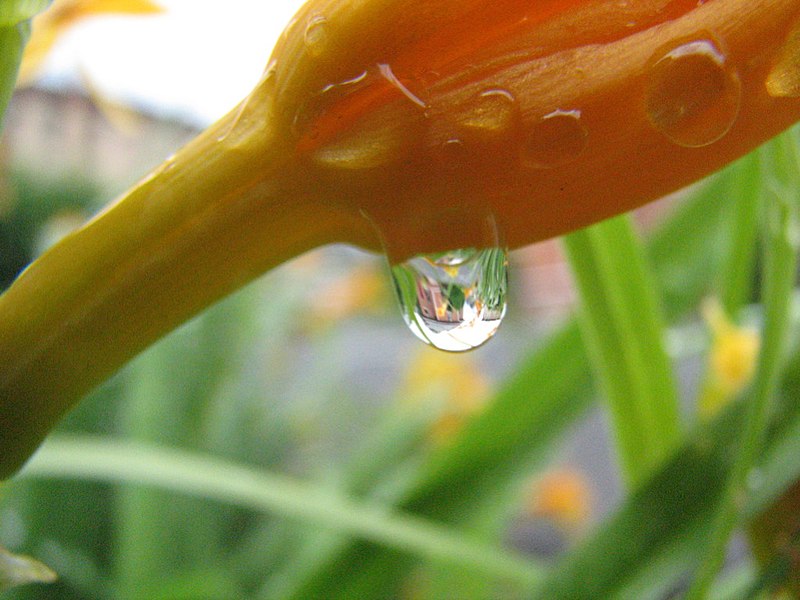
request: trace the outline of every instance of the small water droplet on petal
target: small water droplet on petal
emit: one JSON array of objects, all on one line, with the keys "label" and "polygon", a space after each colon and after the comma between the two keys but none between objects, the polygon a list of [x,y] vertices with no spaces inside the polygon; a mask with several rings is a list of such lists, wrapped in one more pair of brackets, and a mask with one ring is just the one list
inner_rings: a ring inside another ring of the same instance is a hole
[{"label": "small water droplet on petal", "polygon": [[304,42],[308,53],[313,57],[319,57],[324,53],[328,43],[329,36],[327,19],[321,15],[316,15],[308,21],[304,35]]},{"label": "small water droplet on petal", "polygon": [[468,161],[468,154],[467,147],[461,139],[457,138],[451,138],[444,141],[435,153],[434,160],[442,166],[446,170],[456,170],[465,166]]},{"label": "small water droplet on petal", "polygon": [[544,116],[532,129],[523,147],[523,160],[527,166],[535,168],[553,168],[565,165],[578,158],[585,148],[587,143],[588,133],[581,121],[581,110],[563,110],[559,109]]},{"label": "small water droplet on petal", "polygon": [[474,134],[483,135],[503,134],[513,128],[517,111],[517,102],[514,96],[507,90],[498,88],[483,91],[470,103],[462,108],[461,113],[454,115],[461,128]]},{"label": "small water droplet on petal", "polygon": [[651,67],[646,99],[646,113],[651,124],[676,144],[691,148],[707,146],[721,139],[731,128],[739,113],[742,92],[739,75],[716,44],[707,38],[681,44],[660,55]]},{"label": "small water droplet on petal", "polygon": [[775,97],[790,97],[795,98],[800,97],[800,22],[798,22],[791,31],[783,47],[777,62],[769,74],[766,85],[769,94]]},{"label": "small water droplet on petal", "polygon": [[488,341],[497,330],[506,312],[507,276],[508,260],[506,251],[501,248],[477,249],[471,248],[430,255],[420,255],[391,268],[404,319],[413,333],[423,341],[441,350],[459,352],[474,349]]}]

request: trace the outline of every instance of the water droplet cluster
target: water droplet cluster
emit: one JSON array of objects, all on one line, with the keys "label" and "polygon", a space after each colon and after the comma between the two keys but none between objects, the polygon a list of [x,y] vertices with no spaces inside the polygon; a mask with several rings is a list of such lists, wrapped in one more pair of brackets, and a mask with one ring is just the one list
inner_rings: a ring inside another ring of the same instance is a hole
[{"label": "water droplet cluster", "polygon": [[403,316],[410,329],[418,338],[439,349],[454,352],[462,352],[478,347],[490,339],[497,330],[506,312],[507,278],[507,252],[499,248],[485,249],[464,249],[433,255],[418,256],[391,268]]},{"label": "water droplet cluster", "polygon": [[[433,71],[417,78],[398,71],[389,62],[366,65],[364,71],[344,81],[328,85],[301,107],[294,122],[301,150],[320,166],[341,170],[381,169],[408,160],[426,160],[435,173],[465,172],[482,157],[499,149],[516,164],[508,166],[525,171],[560,169],[579,159],[592,144],[590,106],[555,105],[539,116],[523,111],[515,89],[490,85],[446,108],[430,104],[427,95],[442,75]],[[507,253],[497,247],[484,250],[470,249],[414,258],[391,268],[406,322],[417,336],[436,347],[452,351],[468,350],[482,344],[494,334],[505,311]],[[742,98],[742,86],[738,72],[719,39],[707,32],[690,39],[678,40],[660,50],[643,66],[647,75],[641,79],[642,116],[653,130],[681,148],[707,147],[726,136],[736,123]],[[800,23],[793,30],[765,85],[770,95],[800,97]],[[307,21],[303,39],[308,55],[315,59],[328,51],[332,24],[318,14]]]},{"label": "water droplet cluster", "polygon": [[[507,147],[518,147],[519,167],[531,169],[552,169],[562,167],[579,158],[591,142],[591,133],[584,122],[582,107],[556,106],[541,116],[528,115],[523,120],[520,105],[514,90],[490,86],[444,111],[428,105],[424,94],[432,83],[423,78],[405,78],[387,63],[378,63],[346,81],[325,86],[318,95],[300,109],[295,123],[313,125],[316,116],[341,110],[340,104],[353,103],[347,107],[356,122],[348,123],[343,115],[328,114],[328,122],[338,124],[337,135],[328,137],[318,129],[306,133],[306,137],[318,137],[320,142],[312,156],[325,166],[349,169],[372,168],[404,159],[402,153],[418,153],[423,147],[434,154],[434,162],[446,169],[466,167],[470,156],[480,156],[486,144],[505,143]],[[643,111],[651,126],[679,146],[690,148],[707,146],[724,137],[734,124],[738,115],[742,92],[738,73],[716,39],[709,35],[676,42],[656,54],[648,67]],[[800,30],[799,26],[787,44],[786,55],[775,68],[767,85],[774,95],[789,95],[800,92]],[[405,138],[407,132],[402,126],[360,127],[359,118],[369,119],[379,107],[399,101],[420,121],[428,124],[427,130],[415,131],[416,145]],[[307,22],[304,40],[309,55],[316,58],[326,51],[331,25],[323,16],[316,15]]]}]

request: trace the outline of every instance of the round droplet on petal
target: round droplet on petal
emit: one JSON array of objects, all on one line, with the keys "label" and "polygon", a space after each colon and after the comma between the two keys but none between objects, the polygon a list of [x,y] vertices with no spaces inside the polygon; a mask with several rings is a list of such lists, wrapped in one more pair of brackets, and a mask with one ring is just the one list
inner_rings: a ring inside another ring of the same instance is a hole
[{"label": "round droplet on petal", "polygon": [[512,93],[507,90],[498,88],[481,92],[473,101],[462,107],[462,110],[455,115],[455,119],[461,128],[471,133],[490,136],[507,132],[513,128],[518,111],[517,102]]},{"label": "round droplet on petal", "polygon": [[465,166],[469,161],[468,151],[465,142],[458,138],[451,138],[444,141],[434,153],[434,159],[440,166],[446,170],[455,170]]},{"label": "round droplet on petal", "polygon": [[676,144],[690,148],[707,146],[719,140],[730,130],[738,115],[742,93],[740,80],[737,72],[717,45],[708,38],[680,44],[658,57],[650,69],[648,89],[646,95],[646,113],[651,124]]},{"label": "round droplet on petal", "polygon": [[430,255],[420,255],[392,267],[392,273],[404,320],[417,337],[438,349],[454,352],[471,350],[485,343],[495,334],[506,312],[507,278],[508,259],[506,250],[499,248],[478,249],[470,248]]},{"label": "round droplet on petal", "polygon": [[788,97],[795,98],[800,97],[800,20],[792,29],[781,51],[777,62],[769,74],[766,85],[769,94],[775,97]]},{"label": "round droplet on petal", "polygon": [[581,121],[581,110],[563,110],[559,109],[543,117],[533,128],[528,136],[523,148],[523,159],[526,165],[535,168],[553,168],[565,165],[578,158],[587,145],[588,133]]},{"label": "round droplet on petal", "polygon": [[307,52],[314,57],[319,57],[324,53],[329,39],[328,24],[327,20],[323,15],[318,15],[313,17],[308,21],[304,35],[304,40]]},{"label": "round droplet on petal", "polygon": [[377,112],[358,122],[329,141],[319,146],[313,153],[313,158],[319,165],[346,170],[359,170],[375,168],[391,164],[404,158],[415,139],[415,130],[414,123],[410,118],[407,124],[385,117],[386,110]]}]

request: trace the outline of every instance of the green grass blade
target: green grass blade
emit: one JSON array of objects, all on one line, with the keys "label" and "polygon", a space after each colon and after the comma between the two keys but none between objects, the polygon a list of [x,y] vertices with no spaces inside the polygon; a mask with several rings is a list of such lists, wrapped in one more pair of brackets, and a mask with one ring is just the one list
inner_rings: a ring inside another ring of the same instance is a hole
[{"label": "green grass blade", "polygon": [[5,25],[0,24],[0,131],[2,130],[3,118],[9,101],[13,93],[23,50],[30,33],[30,23],[28,20]]},{"label": "green grass blade", "polygon": [[12,26],[30,19],[40,12],[44,10],[51,4],[52,0],[3,0],[0,4],[0,26]]},{"label": "green grass blade", "polygon": [[42,563],[28,556],[12,554],[0,545],[0,594],[16,587],[32,583],[50,583],[57,579],[56,573]]},{"label": "green grass blade", "polygon": [[433,560],[477,570],[487,575],[529,585],[541,577],[542,569],[529,560],[498,548],[486,545],[419,518],[401,514],[390,514],[382,507],[356,503],[344,497],[338,497],[328,489],[315,488],[283,476],[261,472],[212,457],[137,443],[97,438],[54,436],[39,451],[21,473],[20,477],[74,478],[117,483],[123,482],[149,485],[176,492],[233,504],[259,511],[272,512],[341,531]]},{"label": "green grass blade", "polygon": [[[674,587],[675,581],[701,557],[705,541],[709,535],[717,501],[722,497],[748,407],[745,402],[738,402],[727,409],[711,423],[700,427],[666,465],[647,484],[628,499],[622,508],[577,549],[565,558],[537,590],[536,598],[661,598]],[[761,484],[757,492],[751,495],[738,518],[746,519],[770,504],[800,473],[800,464],[797,460],[797,441],[800,437],[800,406],[796,404],[797,382],[790,383],[781,406],[782,410],[772,421],[774,428],[758,466]],[[800,375],[800,356],[796,356],[791,372],[793,379]]]},{"label": "green grass blade", "polygon": [[754,382],[748,400],[748,409],[737,453],[719,509],[715,517],[713,531],[706,552],[688,596],[691,600],[705,597],[724,559],[730,538],[739,520],[741,498],[746,496],[748,475],[754,466],[762,445],[768,423],[773,397],[784,360],[789,337],[790,308],[798,261],[797,252],[798,203],[797,192],[800,180],[796,173],[799,165],[796,132],[791,131],[762,150],[762,160],[768,185],[773,189],[774,196],[765,202],[765,236],[763,300],[765,316],[763,339]]},{"label": "green grass blade", "polygon": [[0,3],[0,132],[2,128],[4,114],[14,89],[22,53],[30,34],[30,19],[49,6],[52,0],[5,0]]},{"label": "green grass blade", "polygon": [[758,246],[758,231],[760,199],[760,175],[758,163],[758,155],[753,153],[735,165],[730,181],[731,187],[723,197],[723,201],[730,201],[734,203],[734,213],[727,252],[727,257],[723,263],[717,287],[722,305],[728,315],[734,316],[752,299]]},{"label": "green grass blade", "polygon": [[580,295],[582,331],[595,369],[608,402],[623,473],[630,487],[635,488],[672,453],[681,438],[676,386],[664,345],[664,330],[654,282],[628,216],[621,216],[565,237],[564,242]]}]

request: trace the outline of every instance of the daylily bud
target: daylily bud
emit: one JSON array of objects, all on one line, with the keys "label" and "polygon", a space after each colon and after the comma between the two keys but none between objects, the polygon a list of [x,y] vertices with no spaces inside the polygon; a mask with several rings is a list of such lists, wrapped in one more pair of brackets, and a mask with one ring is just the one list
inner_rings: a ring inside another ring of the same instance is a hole
[{"label": "daylily bud", "polygon": [[319,198],[361,210],[377,223],[389,252],[397,257],[474,245],[487,214],[493,215],[511,248],[557,235],[627,210],[679,188],[715,170],[791,124],[800,116],[800,103],[790,82],[798,82],[800,5],[790,0],[772,0],[755,6],[751,1],[642,0],[637,2],[553,0],[532,3],[526,0],[466,1],[383,0],[366,2],[312,2],[304,7],[278,45],[274,57],[277,120],[294,136],[294,150]]}]

